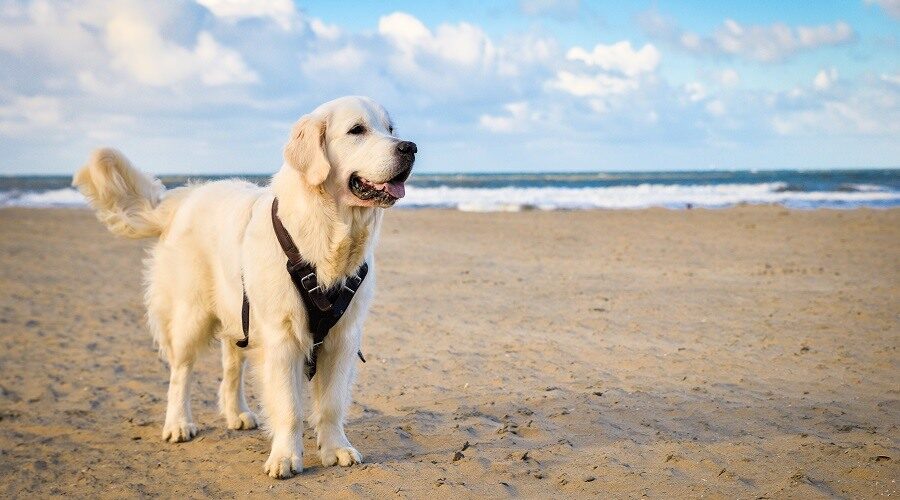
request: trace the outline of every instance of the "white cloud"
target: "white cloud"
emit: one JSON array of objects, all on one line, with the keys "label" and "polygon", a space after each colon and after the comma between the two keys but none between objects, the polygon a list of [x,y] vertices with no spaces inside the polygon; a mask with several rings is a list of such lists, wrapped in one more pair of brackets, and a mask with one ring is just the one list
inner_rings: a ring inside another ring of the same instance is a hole
[{"label": "white cloud", "polygon": [[854,32],[848,24],[841,21],[831,25],[790,27],[779,22],[768,26],[745,26],[733,20],[726,20],[721,28],[717,29],[710,41],[713,47],[723,53],[742,56],[763,62],[779,61],[801,50],[842,44],[853,40]]},{"label": "white cloud", "polygon": [[732,69],[726,69],[717,73],[716,77],[718,81],[722,86],[727,87],[732,87],[738,85],[740,82],[740,77],[736,70]]},{"label": "white cloud", "polygon": [[698,102],[704,100],[707,96],[707,92],[705,87],[702,83],[696,82],[692,82],[685,85],[684,88],[685,93],[688,95],[688,100],[692,102]]},{"label": "white cloud", "polygon": [[[813,136],[818,135],[837,136],[841,135],[850,136],[858,135],[891,137],[900,134],[900,89],[882,79],[864,78],[852,86],[833,87],[831,92],[821,93],[786,92],[789,99],[786,106],[775,105],[776,110],[771,120],[772,129],[779,135],[794,136]],[[823,71],[829,81],[837,77],[836,73],[832,76],[829,71]]]},{"label": "white cloud", "polygon": [[866,5],[877,5],[881,7],[886,13],[895,19],[900,20],[900,0],[865,0]]},{"label": "white cloud", "polygon": [[479,118],[479,126],[494,133],[511,133],[521,131],[527,128],[529,121],[538,118],[532,112],[527,102],[515,102],[504,105],[504,109],[507,111],[507,115],[498,115],[482,114]]},{"label": "white cloud", "polygon": [[4,3],[0,18],[0,52],[7,52],[20,57],[32,59],[38,56],[50,61],[55,65],[69,67],[95,62],[99,59],[96,55],[101,48],[101,43],[89,28],[102,21],[103,16],[94,5],[80,5],[75,8],[66,8],[58,4],[38,1],[30,4]]},{"label": "white cloud", "polygon": [[640,86],[638,80],[603,74],[590,75],[578,74],[567,71],[559,71],[554,79],[548,82],[548,86],[579,97],[596,96],[607,96],[627,93],[636,89]]},{"label": "white cloud", "polygon": [[580,61],[590,66],[597,66],[605,70],[620,72],[628,76],[632,76],[655,71],[660,61],[660,55],[657,49],[651,44],[646,44],[639,50],[634,50],[629,41],[621,41],[610,45],[597,44],[590,53],[580,47],[573,47],[566,54],[566,59]]},{"label": "white cloud", "polygon": [[[586,104],[597,116],[609,114],[622,107],[637,104],[631,103],[621,97],[638,92],[645,83],[653,81],[661,58],[660,54],[652,44],[645,44],[640,50],[635,50],[630,41],[624,40],[609,45],[599,44],[589,51],[577,46],[570,49],[566,54],[566,60],[579,63],[566,69],[559,69],[544,84],[544,89],[561,91],[572,96],[586,99]],[[645,116],[656,116],[650,123],[655,123],[659,116],[650,108]]]},{"label": "white cloud", "polygon": [[528,88],[537,89],[560,61],[559,48],[555,39],[531,33],[517,33],[498,40],[490,38],[479,26],[468,23],[440,24],[434,27],[426,26],[421,20],[407,13],[397,12],[379,18],[377,33],[342,33],[333,39],[317,38],[301,54],[301,68],[305,76],[320,85],[334,86],[348,92],[358,93],[363,91],[379,95],[400,94],[411,96],[419,105],[453,98],[484,100],[495,106],[496,99],[508,100],[511,87],[520,92]]},{"label": "white cloud", "polygon": [[822,69],[816,74],[813,80],[813,85],[816,90],[828,90],[836,82],[838,75],[836,68],[832,67],[828,70]]},{"label": "white cloud", "polygon": [[720,100],[716,99],[706,104],[705,108],[708,113],[713,116],[718,117],[724,116],[726,113],[726,108],[724,103]]},{"label": "white cloud", "polygon": [[[294,12],[290,26],[275,14],[248,9],[227,11],[218,1],[209,12],[195,3],[87,0],[4,4],[0,1],[0,56],[4,78],[0,92],[0,135],[11,146],[0,152],[0,161],[26,170],[40,151],[42,162],[62,168],[77,164],[84,150],[101,141],[123,146],[149,167],[185,168],[161,157],[188,149],[198,153],[190,168],[241,168],[242,158],[277,162],[281,139],[290,119],[326,99],[345,93],[366,93],[383,102],[432,157],[454,160],[423,160],[423,168],[453,168],[459,164],[515,164],[534,168],[551,159],[565,165],[595,166],[597,144],[666,144],[674,151],[711,151],[727,140],[754,150],[762,138],[778,135],[803,136],[811,143],[825,136],[847,141],[860,134],[883,150],[899,134],[900,78],[894,69],[863,60],[861,70],[839,75],[829,67],[795,90],[764,90],[786,79],[781,67],[761,68],[721,58],[673,71],[678,83],[666,79],[670,61],[663,65],[660,42],[635,45],[634,39],[565,47],[534,19],[525,31],[495,33],[480,24],[456,22],[428,24],[407,13],[391,13],[356,31]],[[848,29],[839,23],[821,26],[747,25],[730,20],[707,34],[687,33],[670,24],[657,24],[663,39],[691,52],[755,60],[778,61],[814,47],[846,43]],[[623,166],[635,158],[657,162],[639,148],[626,151]],[[263,20],[240,30],[229,24],[252,18]],[[684,85],[681,76],[694,73],[696,80]],[[458,150],[462,156],[440,154]]]},{"label": "white cloud", "polygon": [[303,60],[302,65],[303,70],[309,74],[314,74],[335,73],[342,76],[351,75],[360,70],[367,62],[368,54],[362,49],[351,44],[348,44],[326,52],[313,52]]},{"label": "white cloud", "polygon": [[75,3],[53,3],[37,1],[17,9],[6,9],[0,15],[0,52],[7,52],[53,71],[60,71],[66,74],[59,79],[62,89],[76,80],[82,88],[100,88],[101,78],[113,79],[117,70],[140,84],[159,86],[193,80],[209,86],[257,82],[259,76],[249,68],[239,53],[221,44],[208,32],[198,32],[194,47],[184,47],[162,36],[163,28],[180,14],[179,6],[123,1],[112,3],[87,0]]},{"label": "white cloud", "polygon": [[[869,134],[885,132],[885,128],[876,120],[855,108],[851,104],[837,101],[830,101],[824,103],[820,109],[808,110],[787,114],[781,114],[774,117],[772,123],[774,130],[781,135],[800,135],[825,132],[830,134],[847,133],[854,133]],[[892,129],[897,130],[897,126],[893,125]]]},{"label": "white cloud", "polygon": [[248,68],[242,57],[238,52],[221,45],[208,32],[199,32],[196,47],[193,54],[203,83],[210,86],[251,83],[259,82],[259,78],[256,73]]},{"label": "white cloud", "polygon": [[746,25],[732,19],[727,19],[708,36],[683,31],[675,22],[661,15],[655,9],[639,15],[639,22],[646,33],[652,37],[665,40],[689,52],[700,54],[719,55],[728,55],[768,63],[783,61],[799,52],[849,43],[855,40],[855,34],[850,25],[843,21],[815,26],[790,26],[783,23],[776,23],[769,25]]},{"label": "white cloud", "polygon": [[310,28],[314,34],[317,37],[329,40],[334,40],[340,37],[343,33],[341,29],[337,25],[327,24],[320,20],[313,18],[309,24]]},{"label": "white cloud", "polygon": [[378,25],[378,32],[392,43],[398,50],[400,54],[399,64],[411,67],[417,66],[415,59],[418,55],[433,56],[450,63],[465,66],[483,66],[491,63],[495,53],[493,43],[481,29],[469,23],[461,23],[454,25],[444,24],[439,26],[434,33],[419,20],[413,16],[402,12],[397,12],[380,18]]},{"label": "white cloud", "polygon": [[58,98],[47,96],[39,95],[35,96],[14,96],[8,104],[0,104],[0,134],[11,136],[17,136],[35,131],[51,128],[62,123],[62,116],[60,102]]},{"label": "white cloud", "polygon": [[292,0],[196,0],[197,3],[205,7],[216,16],[228,22],[234,22],[249,18],[269,18],[284,30],[289,30],[299,25],[300,19]]},{"label": "white cloud", "polygon": [[112,18],[106,26],[106,44],[112,55],[112,64],[127,73],[140,83],[152,86],[166,86],[197,77],[207,86],[252,83],[258,81],[258,76],[249,69],[239,53],[222,46],[207,32],[203,31],[198,34],[196,48],[190,50],[164,39],[152,24],[133,16],[125,14]]}]

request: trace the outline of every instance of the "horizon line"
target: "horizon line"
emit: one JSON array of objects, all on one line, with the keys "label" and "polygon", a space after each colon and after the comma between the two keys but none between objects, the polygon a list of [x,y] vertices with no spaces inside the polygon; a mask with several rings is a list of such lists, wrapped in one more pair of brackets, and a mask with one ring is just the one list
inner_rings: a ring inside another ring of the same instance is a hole
[{"label": "horizon line", "polygon": [[[591,174],[643,174],[676,173],[754,172],[768,172],[791,171],[797,172],[818,171],[829,171],[833,172],[846,171],[873,171],[900,170],[900,165],[883,167],[868,166],[850,167],[789,167],[725,168],[672,169],[658,170],[568,170],[564,171],[544,170],[498,171],[438,171],[414,172],[414,175],[432,176],[453,175],[566,175]],[[202,173],[180,172],[161,173],[145,172],[158,177],[173,176],[222,177],[258,176],[271,176],[276,172],[236,172]],[[66,177],[75,174],[71,173],[18,173],[12,174],[0,173],[0,178],[29,177]]]}]

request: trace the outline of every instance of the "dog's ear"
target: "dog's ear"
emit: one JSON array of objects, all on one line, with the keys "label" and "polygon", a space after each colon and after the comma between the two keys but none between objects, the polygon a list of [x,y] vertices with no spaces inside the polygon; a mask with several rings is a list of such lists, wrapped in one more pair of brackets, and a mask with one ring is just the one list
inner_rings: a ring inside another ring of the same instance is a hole
[{"label": "dog's ear", "polygon": [[284,149],[284,158],[286,162],[298,170],[310,186],[319,186],[327,177],[331,167],[325,152],[325,137],[326,127],[323,119],[309,115],[305,115],[293,126],[290,138]]}]

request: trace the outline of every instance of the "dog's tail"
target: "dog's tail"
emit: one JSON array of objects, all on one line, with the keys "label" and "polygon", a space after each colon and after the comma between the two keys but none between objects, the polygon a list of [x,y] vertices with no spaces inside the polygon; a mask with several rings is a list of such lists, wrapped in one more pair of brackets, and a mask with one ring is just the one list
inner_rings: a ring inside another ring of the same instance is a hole
[{"label": "dog's tail", "polygon": [[104,148],[94,151],[89,161],[73,176],[73,185],[81,191],[95,210],[98,219],[105,224],[112,233],[130,238],[158,237],[165,230],[179,202],[180,196],[166,196],[166,190],[161,181],[139,171],[116,149]]}]

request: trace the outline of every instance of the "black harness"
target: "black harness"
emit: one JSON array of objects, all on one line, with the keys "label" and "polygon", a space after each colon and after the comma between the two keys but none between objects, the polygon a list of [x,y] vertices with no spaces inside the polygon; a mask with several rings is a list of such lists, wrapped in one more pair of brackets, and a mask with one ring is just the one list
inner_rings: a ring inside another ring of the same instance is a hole
[{"label": "black harness", "polygon": [[[313,346],[309,356],[306,360],[307,376],[311,381],[316,372],[316,364],[318,353],[330,330],[340,320],[366,276],[368,271],[368,265],[364,262],[354,275],[347,277],[342,285],[325,290],[318,284],[315,266],[304,259],[277,215],[278,199],[274,198],[271,213],[274,231],[281,247],[288,259],[286,266],[289,274],[302,299],[308,318],[308,326],[313,338]],[[249,316],[250,308],[248,298],[244,288],[242,310],[242,324],[244,339],[237,341],[236,346],[247,347],[249,340]],[[365,363],[362,353],[358,351],[359,358]]]}]

